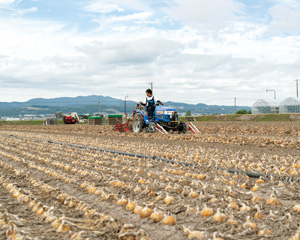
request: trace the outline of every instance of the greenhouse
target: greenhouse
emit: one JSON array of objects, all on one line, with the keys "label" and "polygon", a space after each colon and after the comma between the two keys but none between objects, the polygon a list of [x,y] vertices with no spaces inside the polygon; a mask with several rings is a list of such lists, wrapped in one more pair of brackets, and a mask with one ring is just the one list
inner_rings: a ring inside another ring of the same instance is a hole
[{"label": "greenhouse", "polygon": [[252,113],[255,114],[264,114],[275,113],[279,113],[279,106],[275,103],[270,103],[262,99],[259,99],[253,104],[252,109]]},{"label": "greenhouse", "polygon": [[290,97],[286,99],[282,102],[281,101],[280,108],[280,113],[300,113],[300,102],[295,99],[295,98]]}]

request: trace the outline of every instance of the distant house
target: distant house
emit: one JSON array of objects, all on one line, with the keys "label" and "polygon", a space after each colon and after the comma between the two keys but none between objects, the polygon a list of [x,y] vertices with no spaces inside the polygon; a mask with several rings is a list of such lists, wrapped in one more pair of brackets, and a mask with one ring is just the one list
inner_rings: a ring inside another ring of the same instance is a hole
[{"label": "distant house", "polygon": [[31,114],[24,114],[24,120],[31,120],[36,118],[38,116]]},{"label": "distant house", "polygon": [[6,117],[1,117],[1,120],[6,121],[17,121],[22,120],[20,118]]}]

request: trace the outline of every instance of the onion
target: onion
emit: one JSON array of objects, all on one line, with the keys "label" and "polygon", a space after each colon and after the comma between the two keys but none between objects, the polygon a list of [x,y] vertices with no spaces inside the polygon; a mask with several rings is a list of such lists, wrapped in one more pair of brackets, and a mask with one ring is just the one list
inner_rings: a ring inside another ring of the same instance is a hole
[{"label": "onion", "polygon": [[209,217],[213,215],[214,213],[214,212],[212,208],[208,208],[204,203],[204,207],[200,213],[201,216],[204,217]]},{"label": "onion", "polygon": [[257,228],[257,227],[256,223],[250,221],[250,216],[247,216],[247,220],[243,225],[244,228],[247,228],[253,230]]},{"label": "onion", "polygon": [[150,208],[148,208],[147,206],[145,207],[141,210],[140,216],[143,218],[147,218],[152,214],[153,210]]},{"label": "onion", "polygon": [[136,205],[134,202],[132,202],[129,200],[126,206],[126,210],[131,211],[133,211],[135,209]]},{"label": "onion", "polygon": [[164,218],[162,222],[164,225],[175,225],[176,223],[176,221],[175,217],[172,216],[168,216]]},{"label": "onion", "polygon": [[222,222],[224,222],[226,219],[227,218],[225,214],[221,213],[220,214],[220,210],[218,207],[217,211],[213,217],[213,219],[219,223]]},{"label": "onion", "polygon": [[164,200],[165,204],[168,204],[176,202],[175,201],[174,197],[170,196],[169,197],[168,193]]},{"label": "onion", "polygon": [[157,223],[161,221],[164,217],[164,214],[161,212],[159,212],[155,210],[154,211],[150,216],[150,220],[152,220]]}]

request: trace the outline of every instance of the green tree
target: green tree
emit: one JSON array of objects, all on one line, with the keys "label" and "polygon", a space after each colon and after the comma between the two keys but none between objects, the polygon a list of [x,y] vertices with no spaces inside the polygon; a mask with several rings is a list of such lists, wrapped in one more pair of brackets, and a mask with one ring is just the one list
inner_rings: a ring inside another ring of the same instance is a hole
[{"label": "green tree", "polygon": [[92,115],[87,116],[88,115],[79,115],[79,117],[82,117],[84,119],[88,119],[89,116],[90,116]]},{"label": "green tree", "polygon": [[243,109],[244,110],[240,110],[235,113],[237,114],[248,114],[248,111]]},{"label": "green tree", "polygon": [[191,111],[187,111],[186,114],[187,117],[193,116],[192,115]]}]

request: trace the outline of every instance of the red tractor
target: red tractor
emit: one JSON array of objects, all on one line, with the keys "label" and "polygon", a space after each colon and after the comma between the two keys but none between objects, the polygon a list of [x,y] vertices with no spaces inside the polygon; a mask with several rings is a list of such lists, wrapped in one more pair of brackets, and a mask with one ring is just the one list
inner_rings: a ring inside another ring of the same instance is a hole
[{"label": "red tractor", "polygon": [[79,122],[79,117],[77,113],[75,112],[73,112],[68,114],[64,116],[63,115],[63,120],[65,124],[74,124],[78,122]]}]

